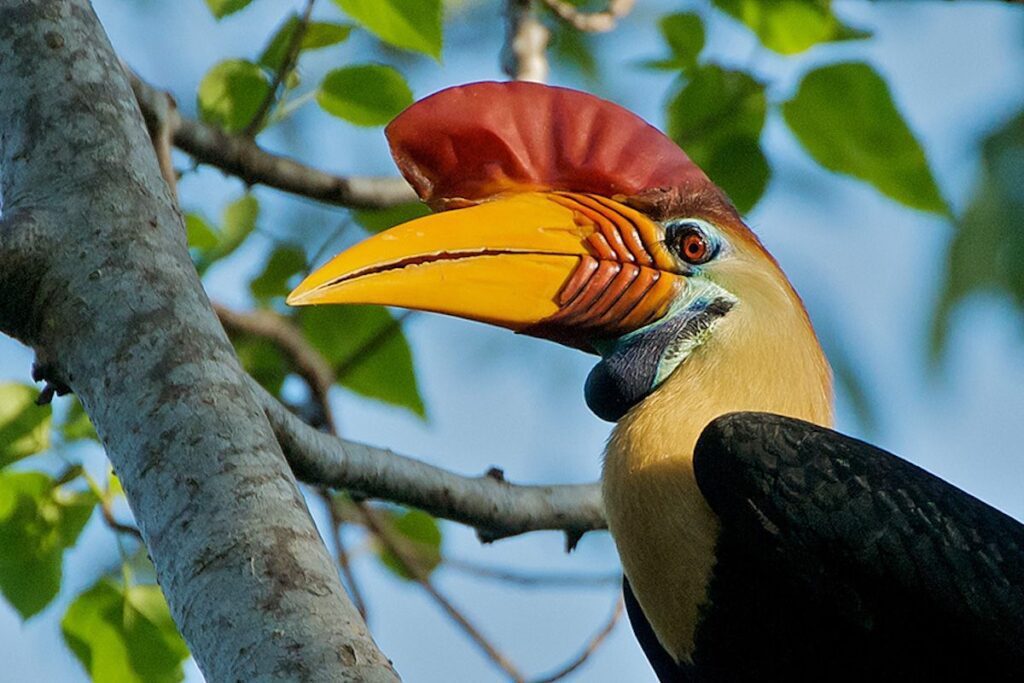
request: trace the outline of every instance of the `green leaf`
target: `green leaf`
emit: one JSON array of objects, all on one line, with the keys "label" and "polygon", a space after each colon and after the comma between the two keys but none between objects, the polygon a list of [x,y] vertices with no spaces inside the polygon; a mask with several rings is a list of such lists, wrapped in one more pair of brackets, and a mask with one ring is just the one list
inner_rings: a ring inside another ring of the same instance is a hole
[{"label": "green leaf", "polygon": [[401,74],[391,67],[382,65],[359,65],[333,70],[326,75],[317,94],[317,102],[328,113],[360,126],[376,126],[385,124],[413,102],[412,93]]},{"label": "green leaf", "polygon": [[861,63],[842,63],[819,68],[805,76],[795,97],[783,105],[784,118],[803,146],[816,161],[829,170],[850,175],[870,183],[883,194],[910,207],[944,214],[949,212],[932,175],[924,152],[893,103],[887,84],[869,65]]},{"label": "green leaf", "polygon": [[678,70],[686,70],[696,65],[698,57],[705,44],[705,34],[702,22],[698,15],[691,13],[677,13],[663,16],[659,21],[659,29],[670,50],[670,58],[645,62],[646,66],[657,69]]},{"label": "green leaf", "polygon": [[[302,37],[299,51],[313,50],[331,46],[345,41],[349,36],[353,27],[349,24],[343,24],[324,22],[310,21]],[[295,14],[291,14],[280,27],[270,41],[259,58],[259,63],[273,72],[277,72],[282,66],[287,56],[288,50],[295,32],[299,24],[299,17]]]},{"label": "green leaf", "polygon": [[253,0],[206,0],[206,4],[215,18],[219,19],[239,11],[250,4]]},{"label": "green leaf", "polygon": [[219,239],[217,233],[202,216],[196,213],[190,212],[185,214],[185,220],[187,239],[190,248],[199,251],[207,250],[215,246]]},{"label": "green leaf", "polygon": [[561,63],[573,69],[586,78],[593,80],[597,79],[599,70],[598,63],[594,55],[594,49],[592,35],[578,30],[562,21],[555,21],[551,28],[550,51],[553,57]]},{"label": "green leaf", "polygon": [[0,592],[25,620],[46,607],[60,591],[63,552],[75,543],[95,507],[96,498],[89,493],[71,492],[56,486],[52,478],[42,472],[0,472],[0,549]]},{"label": "green leaf", "polygon": [[[401,544],[402,554],[414,562],[424,575],[428,575],[441,563],[442,557],[441,551],[442,533],[436,520],[426,512],[416,509],[410,509],[403,512],[389,510],[377,512],[379,519],[386,522],[386,528],[390,538],[395,544]],[[399,577],[410,580],[416,577],[407,571],[405,565],[389,549],[381,547],[379,551],[379,558],[384,565]]]},{"label": "green leaf", "polygon": [[761,0],[714,0],[714,4],[744,24],[756,34],[764,46],[776,52],[786,55],[799,53],[818,43],[834,41],[861,39],[870,37],[870,33],[844,26],[832,13],[829,0],[772,0],[768,2]]},{"label": "green leaf", "polygon": [[188,649],[175,628],[165,601],[157,585],[135,585],[125,590],[107,579],[103,579],[78,597],[69,607],[61,623],[65,641],[95,683],[176,683],[184,678],[182,663],[188,656]]},{"label": "green leaf", "polygon": [[1024,190],[1020,181],[1024,176],[1024,110],[983,141],[982,170],[976,183],[973,197],[958,225],[947,256],[943,289],[932,321],[931,344],[932,361],[938,360],[944,350],[953,311],[960,302],[976,293],[989,292],[1006,295],[1019,313],[1024,315],[1024,229]]},{"label": "green leaf", "polygon": [[255,227],[259,212],[259,202],[252,194],[247,193],[235,201],[228,204],[223,213],[221,238],[218,244],[218,250],[225,256],[231,253],[245,240]]},{"label": "green leaf", "polygon": [[290,282],[295,275],[305,272],[307,268],[305,253],[299,248],[287,244],[276,248],[271,254],[260,275],[250,282],[250,291],[257,300],[265,303],[276,297],[285,297],[292,288]]},{"label": "green leaf", "polygon": [[430,211],[426,204],[416,201],[381,209],[375,209],[355,210],[352,215],[355,221],[366,230],[371,233],[377,233],[404,222],[428,215]]},{"label": "green leaf", "polygon": [[52,412],[49,405],[38,406],[35,402],[39,392],[34,386],[16,383],[0,383],[0,469],[21,459],[45,450],[49,447],[49,428]]},{"label": "green leaf", "polygon": [[202,79],[197,92],[197,105],[201,118],[206,122],[219,126],[229,132],[237,132],[246,128],[257,113],[262,103],[271,93],[271,85],[264,71],[254,63],[244,60],[232,59],[221,62],[213,67]]},{"label": "green leaf", "polygon": [[65,420],[61,426],[61,431],[63,439],[68,442],[83,440],[90,440],[99,441],[99,438],[89,418],[77,397],[74,397]]},{"label": "green leaf", "polygon": [[231,337],[237,355],[245,371],[270,393],[277,397],[291,366],[276,346],[264,338],[246,335]]},{"label": "green leaf", "polygon": [[217,234],[217,243],[211,248],[200,253],[196,266],[199,273],[203,274],[215,261],[226,257],[235,251],[245,240],[255,228],[259,215],[259,203],[254,195],[247,193],[238,199],[228,204],[225,208],[222,215],[222,228]]},{"label": "green leaf", "polygon": [[667,104],[668,133],[708,175],[710,179],[723,188],[742,212],[749,211],[762,195],[770,175],[768,163],[758,144],[766,115],[766,101],[763,85],[745,72],[727,70],[715,65],[705,65],[693,70],[685,85]]},{"label": "green leaf", "polygon": [[346,306],[307,307],[300,309],[299,321],[308,341],[322,353],[338,374],[338,383],[361,395],[405,408],[424,418],[425,411],[416,380],[411,351],[400,325],[385,308],[372,306]]},{"label": "green leaf", "polygon": [[756,137],[737,136],[723,139],[717,144],[712,146],[708,157],[699,164],[710,178],[727,192],[730,198],[741,213],[747,213],[753,208],[764,193],[771,175],[771,169]]},{"label": "green leaf", "polygon": [[442,0],[334,0],[335,4],[367,30],[382,40],[397,47],[419,52],[429,55],[440,61],[442,42]]}]

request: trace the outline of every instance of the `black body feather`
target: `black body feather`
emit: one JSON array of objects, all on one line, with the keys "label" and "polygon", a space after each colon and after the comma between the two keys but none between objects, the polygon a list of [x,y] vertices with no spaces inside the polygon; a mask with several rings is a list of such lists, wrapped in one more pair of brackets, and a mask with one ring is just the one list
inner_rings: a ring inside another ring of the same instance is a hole
[{"label": "black body feather", "polygon": [[716,418],[704,431],[695,448],[694,467],[699,488],[721,521],[714,573],[698,627],[693,665],[677,665],[661,648],[626,585],[626,597],[634,630],[661,681],[803,681],[928,680],[933,677],[994,681],[1024,681],[1024,525],[914,465],[866,443],[802,421],[767,414],[739,413]]}]

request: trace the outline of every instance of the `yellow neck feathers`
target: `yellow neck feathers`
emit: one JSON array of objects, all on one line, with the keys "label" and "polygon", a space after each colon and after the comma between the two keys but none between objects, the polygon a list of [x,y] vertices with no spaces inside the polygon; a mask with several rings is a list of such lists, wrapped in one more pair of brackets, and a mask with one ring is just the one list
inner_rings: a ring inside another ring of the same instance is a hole
[{"label": "yellow neck feathers", "polygon": [[736,411],[765,411],[796,417],[827,426],[832,424],[831,373],[799,298],[771,259],[754,261],[740,257],[725,266],[715,277],[740,300],[716,326],[709,340],[690,355],[663,384],[620,420],[610,438],[604,463],[603,488],[609,526],[634,593],[664,647],[680,661],[689,661],[693,653],[695,629],[713,568],[718,522],[698,490],[691,465],[694,445],[703,428],[717,416]]}]

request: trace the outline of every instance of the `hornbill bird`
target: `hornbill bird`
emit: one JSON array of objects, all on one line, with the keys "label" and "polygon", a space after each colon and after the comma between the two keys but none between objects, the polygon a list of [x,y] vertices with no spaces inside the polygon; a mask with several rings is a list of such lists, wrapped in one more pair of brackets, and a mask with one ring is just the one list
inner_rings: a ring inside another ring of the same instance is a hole
[{"label": "hornbill bird", "polygon": [[540,84],[491,82],[446,89],[411,106],[386,128],[397,167],[436,213],[392,228],[348,249],[306,278],[288,298],[290,304],[371,303],[426,310],[482,321],[599,354],[600,360],[587,379],[584,398],[597,416],[616,422],[604,456],[602,488],[608,523],[624,567],[624,590],[633,629],[661,681],[919,679],[934,674],[1024,680],[1024,526],[898,457],[833,431],[831,371],[799,296],[721,190],[666,136],[624,108],[584,93]]}]

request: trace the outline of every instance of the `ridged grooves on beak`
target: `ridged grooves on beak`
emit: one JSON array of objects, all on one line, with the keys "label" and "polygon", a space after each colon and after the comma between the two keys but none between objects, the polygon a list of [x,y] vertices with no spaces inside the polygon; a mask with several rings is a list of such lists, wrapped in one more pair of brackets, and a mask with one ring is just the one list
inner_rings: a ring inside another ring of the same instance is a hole
[{"label": "ridged grooves on beak", "polygon": [[551,194],[551,200],[572,210],[577,224],[595,228],[585,240],[590,256],[583,256],[556,299],[560,310],[522,333],[549,338],[562,336],[563,331],[572,331],[573,336],[583,333],[590,338],[615,337],[648,324],[664,315],[683,282],[672,270],[676,264],[660,241],[656,225],[640,213],[622,204],[597,195],[570,193]]}]

